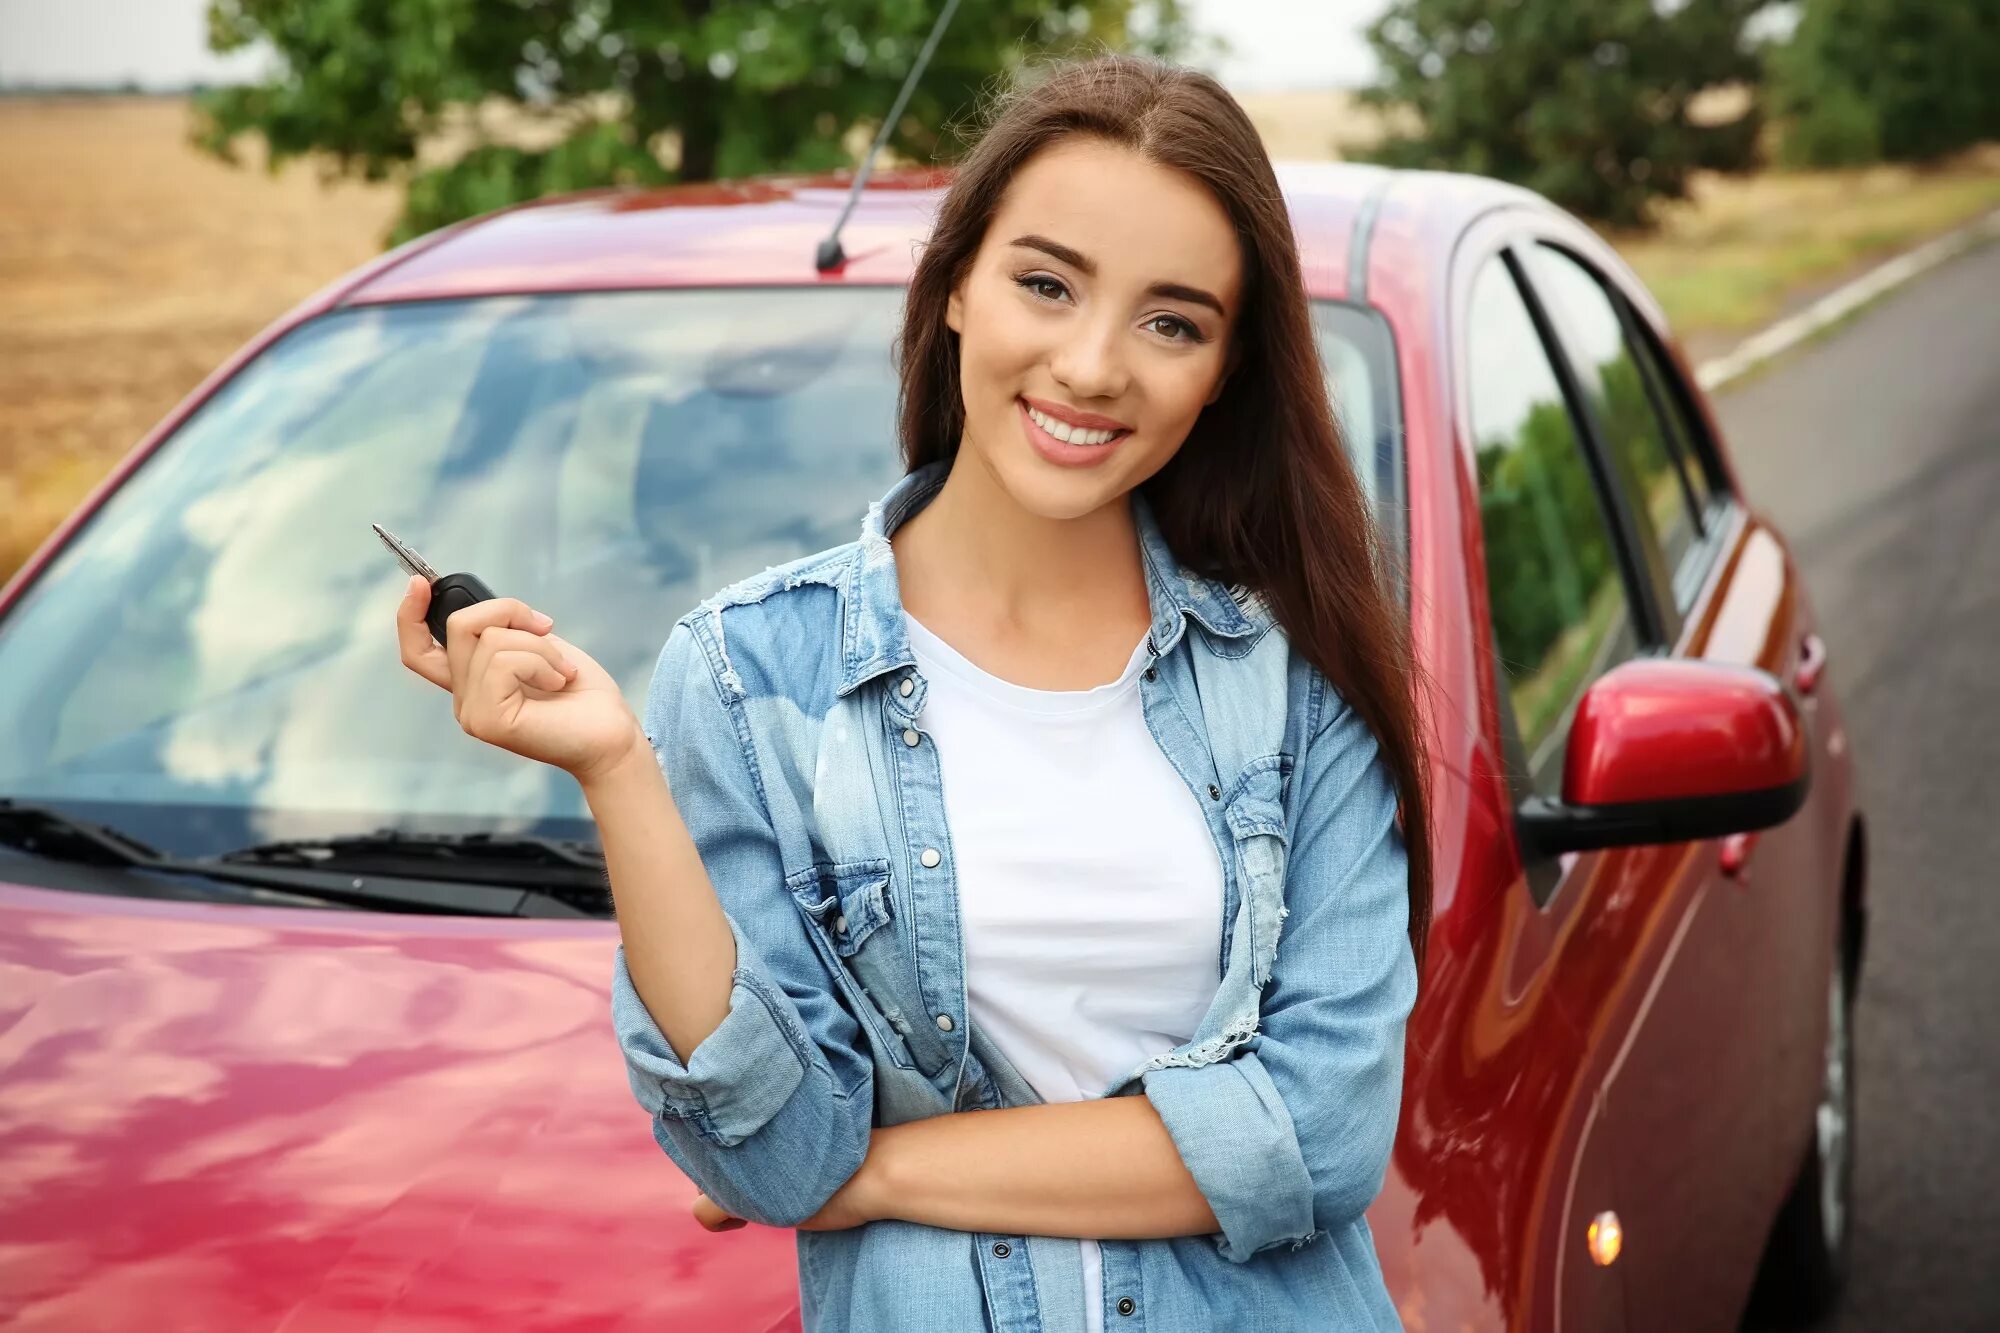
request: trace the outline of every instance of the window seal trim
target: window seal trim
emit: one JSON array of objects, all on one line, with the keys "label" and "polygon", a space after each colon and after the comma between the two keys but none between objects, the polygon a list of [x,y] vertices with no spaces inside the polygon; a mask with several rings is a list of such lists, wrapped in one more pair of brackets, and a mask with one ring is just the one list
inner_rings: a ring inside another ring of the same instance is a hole
[{"label": "window seal trim", "polygon": [[1669,630],[1657,581],[1636,547],[1639,530],[1612,464],[1608,442],[1594,411],[1590,408],[1562,333],[1533,283],[1523,244],[1541,244],[1541,237],[1529,231],[1507,239],[1499,252],[1533,321],[1562,392],[1592,476],[1626,585],[1628,601],[1633,610],[1639,649],[1670,642],[1678,635],[1678,623]]}]

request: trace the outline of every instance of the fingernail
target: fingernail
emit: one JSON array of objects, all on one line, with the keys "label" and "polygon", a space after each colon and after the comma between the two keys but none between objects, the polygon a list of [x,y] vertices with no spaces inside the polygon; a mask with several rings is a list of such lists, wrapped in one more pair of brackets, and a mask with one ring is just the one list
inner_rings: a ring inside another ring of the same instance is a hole
[{"label": "fingernail", "polygon": [[552,617],[538,611],[534,613],[533,620],[537,624],[545,627],[552,624]]}]

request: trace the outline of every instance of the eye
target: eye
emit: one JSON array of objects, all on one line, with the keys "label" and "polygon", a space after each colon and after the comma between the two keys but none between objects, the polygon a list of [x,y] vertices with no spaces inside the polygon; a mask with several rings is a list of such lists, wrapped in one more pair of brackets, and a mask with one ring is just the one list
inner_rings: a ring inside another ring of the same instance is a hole
[{"label": "eye", "polygon": [[1146,327],[1153,328],[1156,332],[1164,329],[1170,341],[1185,341],[1197,343],[1206,341],[1194,325],[1181,317],[1173,315],[1157,315],[1148,320]]},{"label": "eye", "polygon": [[1057,279],[1045,273],[1032,273],[1015,277],[1017,285],[1029,291],[1040,299],[1048,301],[1058,301],[1068,295],[1067,288]]}]

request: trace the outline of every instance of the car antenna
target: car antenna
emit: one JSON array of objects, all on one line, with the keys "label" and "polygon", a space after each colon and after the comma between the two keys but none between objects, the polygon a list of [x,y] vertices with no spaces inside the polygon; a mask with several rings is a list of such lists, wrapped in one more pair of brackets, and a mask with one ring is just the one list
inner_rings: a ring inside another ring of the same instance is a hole
[{"label": "car antenna", "polygon": [[958,0],[947,0],[901,87],[889,113],[882,122],[873,142],[858,171],[845,204],[829,235],[818,244],[815,257],[816,269],[824,274],[847,261],[839,237],[870,175],[873,165],[898,121],[917,81],[926,67],[943,32],[957,7]]}]

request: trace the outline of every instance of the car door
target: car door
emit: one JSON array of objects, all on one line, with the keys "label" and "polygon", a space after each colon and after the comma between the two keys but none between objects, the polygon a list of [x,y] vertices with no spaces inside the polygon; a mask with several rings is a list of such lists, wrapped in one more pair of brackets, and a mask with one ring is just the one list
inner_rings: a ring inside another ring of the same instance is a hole
[{"label": "car door", "polygon": [[[1483,708],[1493,753],[1502,757],[1514,806],[1541,784],[1560,783],[1562,749],[1576,699],[1594,678],[1640,651],[1645,614],[1625,573],[1613,516],[1600,499],[1585,436],[1560,373],[1561,358],[1541,330],[1518,277],[1507,225],[1475,233],[1461,243],[1454,283],[1461,375],[1460,430],[1470,447],[1469,476],[1481,541],[1467,559],[1473,638],[1493,645],[1481,655]],[[1561,1051],[1559,1069],[1520,1067],[1502,1094],[1517,1116],[1534,1115],[1533,1138],[1510,1153],[1536,1203],[1517,1219],[1521,1299],[1510,1311],[1509,1328],[1599,1330],[1624,1328],[1623,1270],[1595,1246],[1621,1212],[1600,1082],[1563,992],[1601,951],[1590,925],[1595,914],[1619,910],[1616,884],[1595,872],[1602,854],[1564,866],[1517,855],[1489,924],[1500,961],[1484,1002],[1498,1007],[1469,1017],[1466,1030],[1483,1034],[1520,1027],[1531,1010],[1538,1018],[1537,1049]],[[1527,1006],[1530,996],[1549,996],[1548,1005]],[[1486,1155],[1502,1151],[1496,1135]]]},{"label": "car door", "polygon": [[[1626,1246],[1620,1261],[1631,1333],[1734,1328],[1796,1154],[1788,1147],[1807,1124],[1818,1069],[1801,1025],[1818,1014],[1823,973],[1811,970],[1821,924],[1815,912],[1798,913],[1799,890],[1788,875],[1740,876],[1725,869],[1748,845],[1744,839],[1614,849],[1545,868],[1541,878],[1553,900],[1574,892],[1574,927],[1595,939],[1563,987],[1599,1080]],[[1516,275],[1558,364],[1638,609],[1639,654],[1730,655],[1782,674],[1786,647],[1797,635],[1789,565],[1779,545],[1734,504],[1712,446],[1694,435],[1692,414],[1673,410],[1688,395],[1603,256],[1584,237],[1547,232],[1522,236],[1511,246]],[[1769,863],[1794,868],[1800,828],[1789,825],[1763,834]],[[1528,753],[1527,777],[1541,795],[1559,794],[1560,779],[1538,766],[1557,759],[1544,745]],[[1532,745],[1535,722],[1516,715]]]}]

